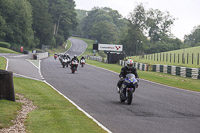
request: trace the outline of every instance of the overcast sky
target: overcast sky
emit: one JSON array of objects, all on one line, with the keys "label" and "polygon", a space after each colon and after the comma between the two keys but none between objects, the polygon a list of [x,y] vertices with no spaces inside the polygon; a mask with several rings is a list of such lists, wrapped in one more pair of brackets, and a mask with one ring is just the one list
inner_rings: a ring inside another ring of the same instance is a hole
[{"label": "overcast sky", "polygon": [[74,0],[76,4],[76,9],[79,9],[90,10],[94,7],[109,7],[115,10],[118,10],[119,13],[125,17],[127,17],[134,9],[137,4],[138,3],[142,2],[148,10],[149,8],[158,9],[162,11],[162,12],[167,11],[175,18],[177,18],[177,19],[172,27],[172,33],[177,37],[182,40],[183,40],[185,34],[190,34],[195,25],[196,26],[200,25],[200,0]]}]

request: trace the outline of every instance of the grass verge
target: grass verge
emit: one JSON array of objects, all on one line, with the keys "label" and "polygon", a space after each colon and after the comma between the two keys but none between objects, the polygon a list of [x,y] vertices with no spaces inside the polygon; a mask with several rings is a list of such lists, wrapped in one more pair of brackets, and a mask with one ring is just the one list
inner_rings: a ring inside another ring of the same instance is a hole
[{"label": "grass verge", "polygon": [[17,115],[17,110],[18,112],[21,108],[21,105],[23,104],[15,102],[6,100],[0,100],[0,129],[3,128],[5,128],[11,126],[12,124],[11,120],[14,120],[15,119]]},{"label": "grass verge", "polygon": [[16,92],[22,94],[27,98],[33,101],[34,103],[38,108],[29,114],[27,119],[25,123],[27,131],[33,133],[54,133],[75,132],[80,133],[84,132],[91,133],[95,133],[106,132],[84,114],[80,111],[67,100],[62,96],[60,95],[48,85],[42,82],[23,78],[19,78],[15,77],[14,79],[14,83]]},{"label": "grass verge", "polygon": [[[200,81],[198,80],[193,79],[189,78],[184,78],[179,76],[175,76],[167,74],[153,72],[139,71],[138,70],[139,77],[143,79],[159,83],[170,86],[184,89],[189,90],[196,91],[200,92]],[[122,66],[115,64],[107,64],[95,61],[89,60],[87,60],[87,63],[93,65],[107,69],[111,70],[115,72],[120,73]]]},{"label": "grass verge", "polygon": [[6,68],[6,59],[4,57],[0,57],[0,69],[1,69],[5,70]]},{"label": "grass verge", "polygon": [[50,53],[50,56],[52,56],[56,53],[62,53],[67,51],[71,46],[71,43],[68,39],[67,41],[67,45],[66,49],[65,46],[60,46],[56,48],[46,50]]},{"label": "grass verge", "polygon": [[[193,47],[177,50],[165,52],[153,54],[143,56],[145,57],[143,58],[140,57],[142,56],[135,56],[131,57],[134,61],[143,63],[147,63],[152,65],[156,64],[169,65],[179,66],[195,68],[200,68],[200,64],[199,66],[197,62],[200,61],[200,57],[199,59],[198,54],[200,54],[200,46],[196,46],[198,47]],[[183,58],[185,61],[185,63],[182,62]],[[192,53],[193,55],[193,63],[192,60]],[[170,58],[171,56],[171,60],[170,62]]]}]

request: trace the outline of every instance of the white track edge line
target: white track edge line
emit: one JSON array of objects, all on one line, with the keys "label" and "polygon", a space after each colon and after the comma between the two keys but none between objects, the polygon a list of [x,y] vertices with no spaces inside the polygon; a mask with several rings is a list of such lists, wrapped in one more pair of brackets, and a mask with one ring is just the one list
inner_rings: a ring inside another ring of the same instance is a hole
[{"label": "white track edge line", "polygon": [[21,74],[13,73],[13,74],[21,77],[30,79],[39,81],[43,82],[44,81],[36,78],[35,78],[27,76]]},{"label": "white track edge line", "polygon": [[1,56],[5,58],[7,63],[6,64],[6,70],[8,70],[8,65],[9,59],[7,57],[3,56]]},{"label": "white track edge line", "polygon": [[[140,79],[151,83],[152,83],[156,84],[167,87],[177,89],[178,90],[190,92],[200,94],[200,92],[188,90],[175,87],[166,85],[159,83],[151,81],[144,79]],[[99,67],[89,64],[86,64],[97,68],[98,68],[112,72],[116,74],[120,74],[111,70]]]}]

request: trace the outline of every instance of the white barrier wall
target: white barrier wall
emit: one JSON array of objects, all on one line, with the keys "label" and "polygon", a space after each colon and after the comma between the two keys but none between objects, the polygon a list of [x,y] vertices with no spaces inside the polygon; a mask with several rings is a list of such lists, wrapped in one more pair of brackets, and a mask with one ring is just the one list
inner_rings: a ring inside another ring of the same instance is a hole
[{"label": "white barrier wall", "polygon": [[[38,60],[45,58],[46,58],[50,55],[49,54],[48,52],[43,52],[45,53],[36,53],[37,59]],[[33,55],[34,57],[34,54]],[[33,57],[33,59],[34,59],[34,58]]]}]

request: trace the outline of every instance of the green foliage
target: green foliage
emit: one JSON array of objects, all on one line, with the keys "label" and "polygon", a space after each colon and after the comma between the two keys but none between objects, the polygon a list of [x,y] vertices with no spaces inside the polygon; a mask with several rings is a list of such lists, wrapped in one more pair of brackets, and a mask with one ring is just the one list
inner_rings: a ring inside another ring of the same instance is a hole
[{"label": "green foliage", "polygon": [[170,31],[170,29],[175,19],[168,13],[170,12],[161,12],[160,10],[156,9],[148,9],[148,10],[144,8],[143,4],[140,4],[136,6],[134,10],[130,15],[128,27],[128,33],[125,37],[120,40],[121,44],[123,44],[127,55],[140,55],[146,53],[151,53],[160,52],[179,49],[183,47],[185,45],[178,39],[173,37]]},{"label": "green foliage", "polygon": [[[93,8],[91,11],[85,12],[87,11],[78,11],[78,14],[88,14],[81,18],[80,19],[79,25],[80,23],[79,32],[74,34],[78,35],[80,32],[80,35],[83,35],[84,37],[96,40],[101,43],[118,43],[119,41],[119,37],[121,33],[122,30],[126,27],[127,21],[128,20],[123,19],[121,15],[115,10],[110,9],[112,8],[105,8],[107,7],[101,8],[95,7],[97,8]],[[77,15],[79,16],[81,15]]]},{"label": "green foliage", "polygon": [[90,31],[90,38],[96,39],[97,40],[102,43],[117,43],[118,41],[117,29],[116,29],[114,24],[107,21],[102,21],[95,23],[92,27]]},{"label": "green foliage", "polygon": [[10,48],[10,44],[6,42],[0,42],[0,47],[9,48]]},{"label": "green foliage", "polygon": [[0,53],[10,53],[19,54],[19,53],[9,49],[0,47]]},{"label": "green foliage", "polygon": [[194,47],[195,46],[200,46],[200,25],[196,27],[195,26],[191,34],[187,35],[185,35],[184,40],[184,41],[186,44],[186,45],[190,47],[190,46]]},{"label": "green foliage", "polygon": [[0,36],[2,41],[5,41],[11,43],[16,43],[24,46],[29,47],[32,45],[33,41],[33,31],[31,25],[32,27],[32,8],[30,4],[27,0],[1,0],[0,3],[0,24],[1,22],[0,30],[1,28]]},{"label": "green foliage", "polygon": [[[41,49],[42,45],[54,45],[51,42],[53,38],[53,26],[51,16],[48,12],[48,0],[30,0],[30,2],[33,8],[33,26],[32,26],[35,33],[35,38],[37,38],[39,39],[39,45],[35,46]],[[34,40],[36,41],[38,39]]]},{"label": "green foliage", "polygon": [[70,31],[75,29],[77,25],[76,13],[74,7],[75,9],[75,5],[74,1],[70,0],[49,0],[49,13],[51,14],[53,21],[54,31],[53,29],[53,34],[55,37],[56,41],[56,45],[60,45],[61,44],[66,40],[67,40],[70,35]]}]

